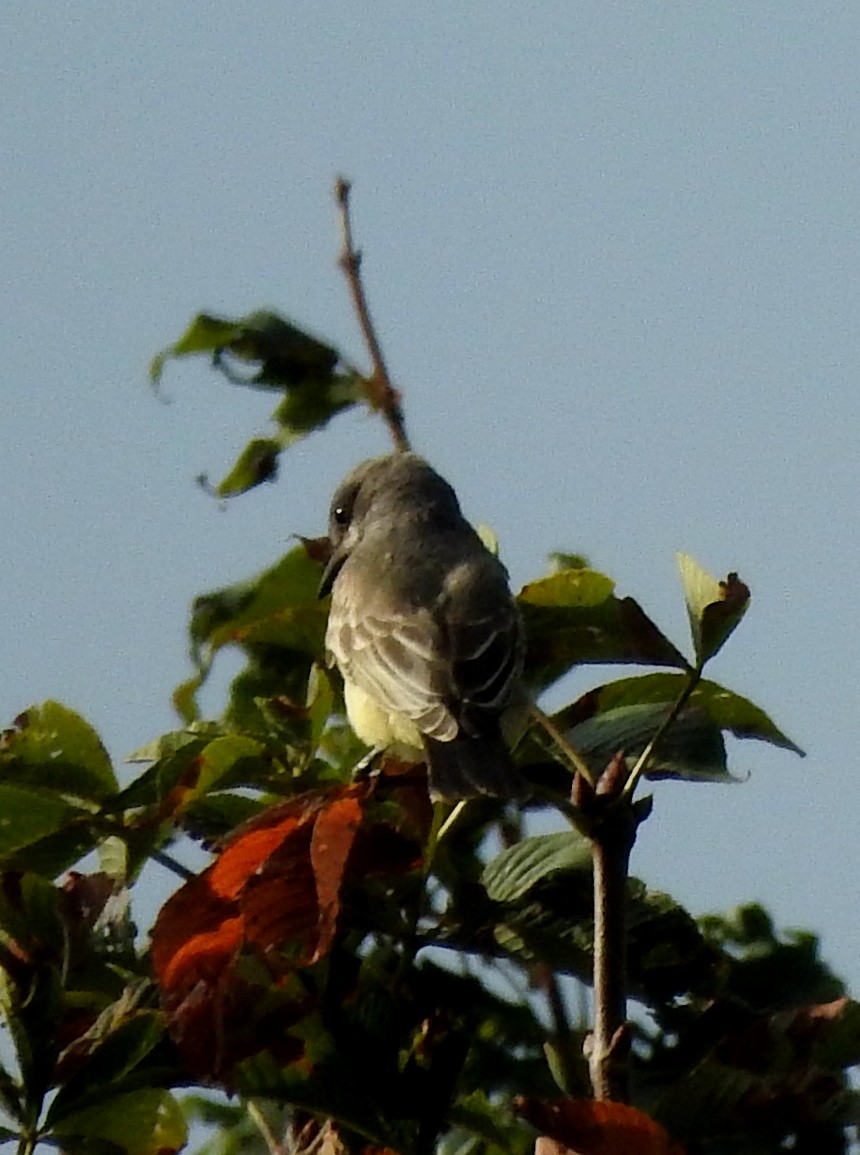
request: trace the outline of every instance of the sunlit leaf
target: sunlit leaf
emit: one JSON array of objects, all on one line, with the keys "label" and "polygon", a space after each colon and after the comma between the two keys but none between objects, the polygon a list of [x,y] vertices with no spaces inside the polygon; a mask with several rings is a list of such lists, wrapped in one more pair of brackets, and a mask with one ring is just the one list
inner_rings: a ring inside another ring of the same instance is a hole
[{"label": "sunlit leaf", "polygon": [[16,718],[14,728],[4,731],[0,739],[0,781],[23,784],[29,787],[43,786],[58,793],[98,802],[117,789],[117,781],[109,758],[96,732],[81,716],[58,702],[46,701],[42,705],[30,707]]},{"label": "sunlit leaf", "polygon": [[706,572],[691,556],[678,552],[677,557],[697,660],[701,665],[716,654],[737,626],[748,608],[750,596],[749,588],[733,572],[723,581],[719,581]]}]

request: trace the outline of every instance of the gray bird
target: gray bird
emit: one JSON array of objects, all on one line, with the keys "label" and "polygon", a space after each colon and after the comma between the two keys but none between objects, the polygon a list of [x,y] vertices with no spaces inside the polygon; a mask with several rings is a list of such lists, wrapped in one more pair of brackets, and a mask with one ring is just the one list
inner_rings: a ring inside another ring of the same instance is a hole
[{"label": "gray bird", "polygon": [[343,677],[347,715],[356,734],[373,749],[388,749],[407,760],[428,761],[431,796],[444,800],[487,795],[503,798],[523,797],[524,790],[502,735],[502,723],[525,716],[526,698],[521,683],[524,643],[521,619],[509,587],[507,572],[463,517],[453,488],[421,458],[413,453],[396,453],[362,462],[340,483],[331,503],[329,534],[332,552],[320,585],[320,595],[333,594],[326,636],[328,659],[338,666]]}]

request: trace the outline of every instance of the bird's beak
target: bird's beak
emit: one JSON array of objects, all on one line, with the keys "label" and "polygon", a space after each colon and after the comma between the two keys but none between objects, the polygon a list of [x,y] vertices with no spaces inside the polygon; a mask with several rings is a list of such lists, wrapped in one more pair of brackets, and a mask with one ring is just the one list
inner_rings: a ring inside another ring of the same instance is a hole
[{"label": "bird's beak", "polygon": [[318,598],[322,599],[330,593],[334,582],[348,556],[348,552],[342,544],[333,550],[324,568],[318,591]]}]

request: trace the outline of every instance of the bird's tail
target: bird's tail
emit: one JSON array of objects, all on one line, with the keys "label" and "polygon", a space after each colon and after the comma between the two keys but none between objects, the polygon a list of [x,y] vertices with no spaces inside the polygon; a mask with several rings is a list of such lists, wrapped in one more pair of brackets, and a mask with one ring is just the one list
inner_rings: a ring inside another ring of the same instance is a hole
[{"label": "bird's tail", "polygon": [[463,734],[447,742],[425,737],[431,798],[438,800],[452,800],[472,798],[483,795],[506,799],[522,799],[529,793],[526,784],[518,772],[500,734],[489,737]]}]

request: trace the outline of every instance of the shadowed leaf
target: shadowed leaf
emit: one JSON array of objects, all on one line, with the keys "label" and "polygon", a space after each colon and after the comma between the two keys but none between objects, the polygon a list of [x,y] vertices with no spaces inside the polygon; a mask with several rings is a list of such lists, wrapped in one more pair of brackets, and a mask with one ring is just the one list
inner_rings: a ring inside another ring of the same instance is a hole
[{"label": "shadowed leaf", "polygon": [[[678,697],[686,682],[686,674],[656,673],[621,679],[593,689],[555,716],[556,723],[565,729],[574,728],[586,720],[626,706],[652,704],[664,708]],[[713,725],[742,739],[758,739],[802,755],[803,751],[774,724],[765,712],[748,700],[714,682],[702,680],[689,700],[689,707],[702,712]]]},{"label": "shadowed leaf", "polygon": [[[646,777],[655,780],[670,778],[706,782],[737,782],[727,769],[725,745],[720,728],[699,707],[689,707],[679,714],[670,730],[659,743],[650,761]],[[671,708],[671,703],[639,704],[616,707],[577,724],[565,735],[596,773],[600,773],[618,751],[624,751],[627,768],[632,768],[639,756],[665,719]]]},{"label": "shadowed leaf", "polygon": [[168,1091],[154,1088],[144,1088],[117,1096],[68,1116],[54,1126],[53,1133],[60,1138],[63,1150],[73,1152],[77,1149],[74,1139],[99,1140],[111,1144],[130,1155],[169,1155],[180,1150],[187,1142],[187,1125],[181,1107]]},{"label": "shadowed leaf", "polygon": [[563,570],[525,586],[518,598],[527,634],[526,680],[534,689],[543,689],[576,665],[584,663],[633,663],[687,667],[685,658],[665,637],[633,599],[615,597],[613,582],[604,575],[588,569],[577,568]]}]

